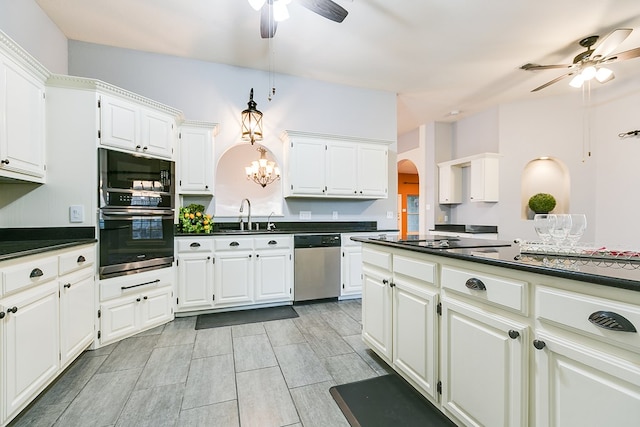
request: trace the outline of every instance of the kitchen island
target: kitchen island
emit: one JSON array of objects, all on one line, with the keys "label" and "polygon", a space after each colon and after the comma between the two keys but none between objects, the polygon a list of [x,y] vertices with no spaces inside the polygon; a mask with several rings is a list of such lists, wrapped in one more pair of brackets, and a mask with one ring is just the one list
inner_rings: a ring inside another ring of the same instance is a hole
[{"label": "kitchen island", "polygon": [[640,327],[640,264],[633,256],[623,260],[569,257],[522,253],[519,245],[502,242],[467,239],[447,240],[434,235],[410,240],[354,237],[363,244],[363,341],[456,424],[472,426],[558,426],[635,425],[640,417],[640,338],[636,328]]}]

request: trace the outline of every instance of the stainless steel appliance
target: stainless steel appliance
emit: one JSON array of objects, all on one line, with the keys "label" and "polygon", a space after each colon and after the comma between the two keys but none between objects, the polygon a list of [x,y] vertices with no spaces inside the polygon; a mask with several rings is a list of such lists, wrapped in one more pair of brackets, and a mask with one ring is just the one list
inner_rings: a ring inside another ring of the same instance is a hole
[{"label": "stainless steel appliance", "polygon": [[340,268],[341,264],[340,253],[341,239],[340,234],[305,235],[294,235],[294,301],[305,301],[318,299],[337,298],[340,293]]},{"label": "stainless steel appliance", "polygon": [[100,178],[99,193],[100,210],[99,215],[99,226],[100,278],[106,278],[170,266],[174,259],[174,165],[171,161],[152,158],[104,149],[99,149]]}]

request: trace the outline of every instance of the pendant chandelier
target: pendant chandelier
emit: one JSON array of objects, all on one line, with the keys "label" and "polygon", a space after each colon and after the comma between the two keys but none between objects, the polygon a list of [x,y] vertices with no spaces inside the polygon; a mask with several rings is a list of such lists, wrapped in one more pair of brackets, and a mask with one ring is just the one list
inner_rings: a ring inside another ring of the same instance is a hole
[{"label": "pendant chandelier", "polygon": [[250,92],[250,98],[248,104],[248,108],[242,112],[242,140],[249,141],[253,145],[255,141],[261,141],[263,138],[262,119],[263,113],[256,109],[257,104],[253,99],[253,87]]},{"label": "pendant chandelier", "polygon": [[268,161],[266,154],[267,150],[261,146],[256,149],[260,152],[260,157],[258,160],[252,161],[250,166],[245,167],[245,171],[247,176],[247,179],[252,180],[263,187],[263,188],[272,183],[280,179],[280,171],[273,161]]}]

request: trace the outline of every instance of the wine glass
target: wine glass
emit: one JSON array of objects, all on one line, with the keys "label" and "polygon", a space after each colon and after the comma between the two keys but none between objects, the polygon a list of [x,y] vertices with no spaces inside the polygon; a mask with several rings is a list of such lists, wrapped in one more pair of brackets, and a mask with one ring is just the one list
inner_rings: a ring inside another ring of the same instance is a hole
[{"label": "wine glass", "polygon": [[538,236],[543,244],[547,244],[551,239],[549,214],[535,214],[533,221],[534,223],[534,228]]},{"label": "wine glass", "polygon": [[571,246],[575,246],[582,236],[586,228],[587,224],[586,215],[584,214],[571,214],[571,227],[567,235],[567,240]]},{"label": "wine glass", "polygon": [[549,216],[550,226],[550,232],[552,239],[556,245],[560,246],[565,240],[571,228],[571,216],[568,214],[552,214]]}]

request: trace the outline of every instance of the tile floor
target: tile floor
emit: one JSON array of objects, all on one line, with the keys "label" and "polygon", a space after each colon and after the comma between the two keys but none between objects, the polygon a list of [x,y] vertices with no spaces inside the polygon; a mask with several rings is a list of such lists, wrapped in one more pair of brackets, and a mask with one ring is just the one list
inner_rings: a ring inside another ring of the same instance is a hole
[{"label": "tile floor", "polygon": [[361,380],[390,372],[388,366],[367,348],[361,340],[361,300],[348,300],[295,306],[298,318],[195,331],[195,317],[176,318],[173,322],[97,350],[83,353],[64,374],[13,422],[10,426],[155,426],[269,427],[290,426],[349,426],[329,393],[330,386]]}]

